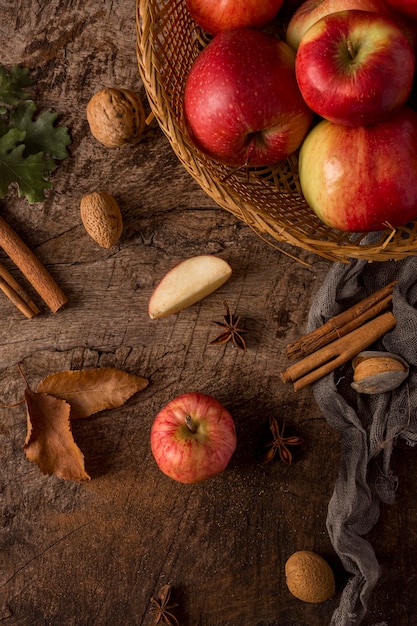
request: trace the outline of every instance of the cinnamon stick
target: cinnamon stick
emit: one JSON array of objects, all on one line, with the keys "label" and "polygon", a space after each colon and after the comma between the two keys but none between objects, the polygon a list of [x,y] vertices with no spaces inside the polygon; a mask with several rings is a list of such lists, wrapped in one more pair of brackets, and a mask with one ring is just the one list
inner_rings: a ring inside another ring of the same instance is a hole
[{"label": "cinnamon stick", "polygon": [[49,273],[40,261],[5,220],[0,216],[0,246],[16,265],[38,293],[44,301],[55,314],[68,300]]},{"label": "cinnamon stick", "polygon": [[286,346],[286,354],[289,359],[294,359],[305,356],[341,337],[347,334],[367,321],[375,317],[387,309],[392,301],[393,288],[397,281],[393,281],[351,307],[334,317],[318,328]]},{"label": "cinnamon stick", "polygon": [[31,298],[8,271],[4,266],[0,265],[0,288],[14,305],[28,318],[32,318],[40,312],[38,308]]},{"label": "cinnamon stick", "polygon": [[295,392],[316,381],[351,359],[369,346],[375,341],[394,328],[396,324],[396,320],[392,312],[385,312],[345,335],[302,359],[282,372],[280,376],[284,383],[292,382]]}]

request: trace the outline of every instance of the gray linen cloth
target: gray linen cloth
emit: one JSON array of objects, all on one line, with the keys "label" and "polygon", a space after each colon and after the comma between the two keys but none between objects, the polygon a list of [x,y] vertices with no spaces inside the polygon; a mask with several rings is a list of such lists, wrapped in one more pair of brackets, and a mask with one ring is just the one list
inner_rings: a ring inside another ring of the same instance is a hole
[{"label": "gray linen cloth", "polygon": [[[369,263],[361,260],[353,260],[348,264],[337,262],[330,269],[312,304],[309,314],[307,331],[311,331],[393,280],[398,280],[394,289],[392,309],[397,321],[396,327],[368,349],[388,351],[402,356],[410,366],[410,375],[402,385],[393,391],[375,395],[359,394],[350,387],[353,371],[351,361],[313,384],[313,394],[329,425],[338,430],[341,437],[341,457],[338,475],[328,508],[327,528],[332,544],[344,567],[351,576],[341,595],[339,605],[333,614],[330,626],[358,626],[367,613],[367,604],[381,573],[377,557],[373,548],[365,536],[378,521],[381,503],[393,503],[398,482],[390,467],[391,453],[396,442],[400,437],[413,446],[417,441],[417,257],[410,257],[406,260]],[[387,626],[387,621],[374,626]]]}]

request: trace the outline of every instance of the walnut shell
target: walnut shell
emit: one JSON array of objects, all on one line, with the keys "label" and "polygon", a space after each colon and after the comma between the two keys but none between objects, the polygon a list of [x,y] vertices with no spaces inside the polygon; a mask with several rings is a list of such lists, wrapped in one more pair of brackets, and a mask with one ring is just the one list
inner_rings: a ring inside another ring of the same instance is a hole
[{"label": "walnut shell", "polygon": [[128,89],[104,88],[93,95],[87,105],[86,113],[91,133],[97,140],[107,147],[118,147],[137,143],[145,128],[145,112],[143,104],[139,96]]},{"label": "walnut shell", "polygon": [[82,197],[80,204],[80,211],[82,222],[88,234],[102,247],[109,248],[119,241],[123,228],[122,214],[119,207],[114,197],[104,191],[98,192],[93,192]]},{"label": "walnut shell", "polygon": [[290,556],[285,565],[286,582],[289,590],[295,597],[305,602],[314,603],[320,603],[326,601],[334,595],[335,591],[335,581],[333,571],[325,560],[320,556],[314,552],[302,550],[294,553]]}]

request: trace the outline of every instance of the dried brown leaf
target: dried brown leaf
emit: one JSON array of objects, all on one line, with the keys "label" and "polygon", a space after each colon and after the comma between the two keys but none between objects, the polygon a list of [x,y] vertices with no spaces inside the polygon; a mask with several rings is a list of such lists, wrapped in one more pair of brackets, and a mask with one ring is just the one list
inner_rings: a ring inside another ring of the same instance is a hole
[{"label": "dried brown leaf", "polygon": [[27,410],[27,436],[24,445],[24,450],[27,458],[36,464],[44,474],[53,474],[64,479],[80,481],[90,479],[84,468],[84,456],[73,439],[70,422],[70,406],[67,402],[44,393],[36,393],[27,387],[25,391],[25,398]]},{"label": "dried brown leaf", "polygon": [[125,372],[116,368],[98,368],[98,369],[66,371],[50,374],[38,384],[37,392],[43,392],[65,401],[71,405],[71,419],[86,418],[97,412],[107,409],[117,408],[121,406],[134,394],[144,389],[149,384],[147,379]]}]

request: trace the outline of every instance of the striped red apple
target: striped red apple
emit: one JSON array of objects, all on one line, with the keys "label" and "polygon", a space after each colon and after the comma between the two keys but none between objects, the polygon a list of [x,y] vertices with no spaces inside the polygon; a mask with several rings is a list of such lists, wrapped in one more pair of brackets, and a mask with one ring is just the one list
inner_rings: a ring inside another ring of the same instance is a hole
[{"label": "striped red apple", "polygon": [[274,36],[257,30],[242,28],[218,33],[196,59],[186,80],[184,98],[184,115],[191,140],[200,150],[219,162],[236,167],[274,165],[298,149],[310,126],[313,115],[301,96],[295,75],[295,53],[285,42]]},{"label": "striped red apple", "polygon": [[[393,5],[396,0],[392,0],[391,4],[385,0],[304,0],[291,17],[287,26],[286,33],[286,42],[295,50],[297,50],[301,40],[309,28],[316,22],[323,17],[336,12],[348,10],[358,10],[369,11],[380,15],[384,15],[394,20],[400,28],[406,35],[414,49],[416,45],[416,25],[412,23],[396,10]],[[410,4],[414,4],[415,0],[410,0]],[[402,0],[406,2],[409,0]]]},{"label": "striped red apple", "polygon": [[301,188],[306,201],[323,223],[339,230],[353,232],[379,231],[391,227],[395,228],[417,218],[417,112],[405,106],[385,121],[374,125],[354,127],[347,127],[324,120],[318,123],[305,139],[299,153],[299,175]]},{"label": "striped red apple", "polygon": [[415,58],[411,45],[394,21],[385,16],[362,10],[349,10],[330,14],[320,19],[308,29],[301,41],[296,56],[296,76],[301,93],[308,106],[320,116],[335,123],[351,126],[374,124],[381,122],[401,107],[409,98],[414,80]]},{"label": "striped red apple", "polygon": [[186,3],[188,11],[196,23],[208,33],[213,34],[221,31],[239,28],[262,28],[268,25],[278,13],[283,3],[283,0],[187,0]]},{"label": "striped red apple", "polygon": [[175,397],[159,411],[153,423],[151,431],[151,449],[157,465],[164,474],[179,482],[189,484],[200,482],[213,477],[225,470],[236,448],[237,442],[234,420],[225,407],[215,398],[207,394],[195,392],[188,392]]}]

